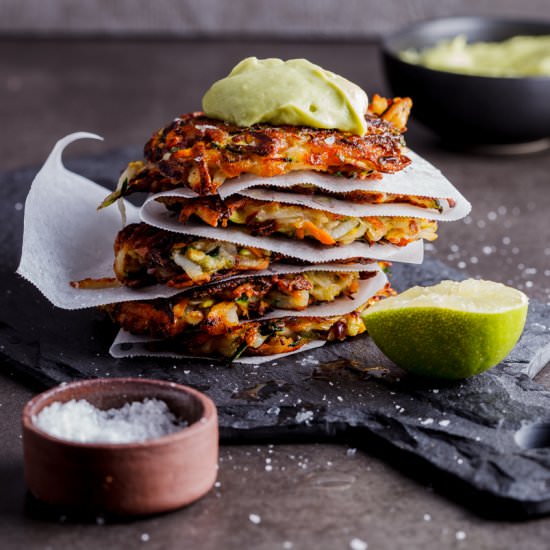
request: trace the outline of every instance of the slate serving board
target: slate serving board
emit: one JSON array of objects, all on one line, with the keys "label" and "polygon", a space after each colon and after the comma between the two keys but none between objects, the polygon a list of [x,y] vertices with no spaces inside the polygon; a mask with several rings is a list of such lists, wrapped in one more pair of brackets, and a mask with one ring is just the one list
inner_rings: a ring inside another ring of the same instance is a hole
[{"label": "slate serving board", "polygon": [[[545,326],[550,310],[542,303],[532,302],[524,335],[516,348],[503,364],[473,379],[456,383],[425,382],[407,375],[395,367],[378,351],[367,335],[260,366],[244,365],[233,367],[210,361],[179,361],[147,358],[115,360],[106,353],[116,331],[96,310],[66,312],[52,307],[35,288],[14,274],[20,253],[24,199],[36,170],[29,169],[0,175],[0,212],[3,222],[0,252],[3,259],[0,269],[0,359],[24,378],[45,387],[61,382],[91,377],[141,376],[165,379],[190,385],[209,394],[218,406],[222,440],[227,442],[342,439],[380,455],[409,474],[431,483],[453,498],[487,515],[520,519],[550,512],[550,392],[530,379],[550,360],[550,327]],[[416,284],[431,284],[445,278],[459,279],[465,276],[434,260],[426,260],[422,266],[393,265],[392,283],[398,291]],[[67,163],[70,168],[101,183],[112,181],[126,161],[138,156],[140,151],[130,149]]]}]

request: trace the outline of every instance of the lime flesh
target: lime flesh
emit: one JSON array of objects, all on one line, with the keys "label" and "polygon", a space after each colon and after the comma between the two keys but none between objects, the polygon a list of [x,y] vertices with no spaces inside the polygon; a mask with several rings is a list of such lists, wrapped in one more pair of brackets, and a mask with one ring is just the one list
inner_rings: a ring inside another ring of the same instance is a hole
[{"label": "lime flesh", "polygon": [[414,287],[397,296],[386,299],[367,309],[363,317],[367,330],[381,351],[400,367],[415,374],[431,378],[462,379],[482,372],[496,365],[506,357],[516,344],[523,330],[528,308],[528,297],[520,291],[495,282],[470,279],[462,282],[444,281],[432,287]]}]

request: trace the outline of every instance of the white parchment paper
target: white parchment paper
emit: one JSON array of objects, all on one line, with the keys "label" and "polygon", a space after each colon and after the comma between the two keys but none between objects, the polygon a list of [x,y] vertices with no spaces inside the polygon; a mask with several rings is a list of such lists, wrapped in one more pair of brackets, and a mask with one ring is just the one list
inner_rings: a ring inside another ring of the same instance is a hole
[{"label": "white parchment paper", "polygon": [[[187,358],[193,358],[205,360],[205,357],[199,357],[182,354],[178,354],[170,351],[155,352],[148,349],[148,345],[154,341],[145,337],[134,335],[123,330],[120,330],[111,346],[109,352],[112,357],[119,359],[123,358],[142,357],[161,357],[178,359]],[[311,350],[323,346],[326,342],[322,340],[316,340],[306,344],[299,349],[288,353],[276,354],[265,356],[245,357],[241,357],[233,361],[233,363],[250,364],[260,364],[276,360],[291,355]],[[219,360],[211,358],[214,362]]]},{"label": "white parchment paper", "polygon": [[301,184],[311,184],[321,189],[332,192],[369,191],[378,191],[395,194],[401,194],[439,198],[452,198],[458,202],[465,199],[446,177],[434,166],[417,154],[410,150],[406,153],[411,159],[411,164],[404,169],[395,173],[384,174],[381,179],[371,179],[363,180],[338,177],[311,171],[297,171],[269,178],[262,178],[254,175],[246,174],[230,180],[225,181],[218,191],[222,199],[250,188],[266,185],[278,187],[282,189]]},{"label": "white parchment paper", "polygon": [[394,217],[401,216],[406,217],[423,218],[440,221],[454,221],[465,217],[471,209],[470,204],[462,197],[453,208],[446,208],[441,212],[403,203],[361,204],[328,196],[316,196],[257,188],[242,191],[241,195],[262,201],[275,201],[283,203],[302,206],[318,210],[328,211],[332,213],[355,217],[384,216]]},{"label": "white parchment paper", "polygon": [[305,240],[299,241],[282,237],[272,236],[266,237],[249,235],[237,227],[215,228],[199,222],[187,222],[183,224],[179,223],[173,214],[157,201],[148,199],[141,208],[140,213],[142,221],[150,225],[178,233],[188,234],[200,237],[227,241],[244,246],[249,246],[266,249],[309,262],[313,263],[344,260],[357,257],[368,258],[376,260],[412,263],[421,263],[423,259],[423,241],[415,241],[406,246],[401,247],[390,244],[372,244],[357,242],[343,246],[327,247],[312,241]]},{"label": "white parchment paper", "polygon": [[[440,171],[418,155],[411,153],[412,163],[402,171],[392,174],[385,174],[381,180],[358,180],[332,176],[311,171],[301,171],[268,178],[246,175],[227,181],[218,189],[220,197],[224,199],[237,193],[257,200],[282,202],[353,217],[384,216],[398,216],[422,218],[440,221],[455,221],[464,217],[471,211],[471,205]],[[443,212],[403,203],[373,204],[360,204],[330,196],[304,194],[289,192],[287,188],[302,183],[314,184],[322,190],[340,193],[346,191],[361,190],[382,191],[390,193],[445,199],[450,198],[456,202],[454,207],[444,207]],[[195,192],[187,188],[182,187],[152,195],[146,200],[145,204],[160,197],[173,197],[194,198],[198,196]],[[268,185],[278,189],[269,189],[257,187]]]},{"label": "white parchment paper", "polygon": [[[93,134],[80,132],[65,137],[57,142],[45,163],[34,179],[25,203],[22,255],[17,272],[37,287],[55,306],[66,309],[79,309],[136,298],[136,291],[121,287],[97,290],[74,289],[69,285],[70,281],[91,278],[113,277],[113,245],[116,234],[121,228],[120,215],[116,208],[97,211],[97,206],[105,196],[107,191],[104,187],[66,169],[62,162],[62,153],[66,146],[79,139],[103,139]],[[174,295],[177,291],[161,286],[149,288],[139,292],[140,297],[157,297]],[[139,221],[137,208],[126,202],[128,221]]]}]

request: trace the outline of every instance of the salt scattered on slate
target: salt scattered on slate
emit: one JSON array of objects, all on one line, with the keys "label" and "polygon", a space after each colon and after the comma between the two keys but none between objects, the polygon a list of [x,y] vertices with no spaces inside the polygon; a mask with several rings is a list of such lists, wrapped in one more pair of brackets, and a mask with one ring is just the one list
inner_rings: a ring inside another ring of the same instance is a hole
[{"label": "salt scattered on slate", "polygon": [[309,425],[314,416],[314,412],[307,410],[300,410],[296,415],[295,419],[296,423],[301,424],[299,423],[304,423],[307,425]]},{"label": "salt scattered on slate", "polygon": [[358,538],[355,538],[350,541],[349,546],[351,550],[367,550],[368,546],[368,544],[364,541]]},{"label": "salt scattered on slate", "polygon": [[249,517],[249,521],[253,523],[254,524],[260,524],[261,522],[261,518],[259,515],[255,514],[250,514]]},{"label": "salt scattered on slate", "polygon": [[142,402],[137,401],[129,403],[118,409],[100,410],[85,400],[73,400],[64,403],[56,402],[46,407],[37,415],[33,417],[33,422],[37,427],[50,435],[66,440],[82,443],[122,443],[139,442],[164,436],[175,432],[185,427],[187,423],[178,420],[170,410],[165,402],[157,399],[146,399]]}]

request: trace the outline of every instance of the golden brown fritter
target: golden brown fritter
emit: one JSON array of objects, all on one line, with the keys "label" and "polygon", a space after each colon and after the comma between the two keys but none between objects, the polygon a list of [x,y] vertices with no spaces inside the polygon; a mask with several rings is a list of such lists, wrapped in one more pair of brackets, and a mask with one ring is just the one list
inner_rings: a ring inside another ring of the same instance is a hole
[{"label": "golden brown fritter", "polygon": [[142,223],[128,225],[119,232],[116,238],[114,247],[115,255],[114,270],[118,280],[123,284],[130,287],[139,287],[159,283],[181,288],[202,284],[221,278],[232,276],[244,271],[252,272],[267,269],[271,262],[279,259],[280,255],[264,250],[236,245],[225,242],[199,238],[166,231]]},{"label": "golden brown fritter", "polygon": [[341,341],[365,332],[365,326],[360,314],[365,308],[384,297],[395,294],[389,284],[378,293],[351,313],[345,315],[329,317],[287,317],[258,321],[248,321],[232,327],[223,334],[210,334],[201,329],[188,329],[175,337],[152,342],[147,346],[153,351],[168,351],[189,355],[226,358],[232,360],[240,356],[259,356],[290,352],[300,349],[304,345],[314,340]]},{"label": "golden brown fritter", "polygon": [[300,311],[310,306],[323,302],[330,302],[341,296],[351,296],[356,293],[359,287],[359,280],[371,277],[376,272],[336,272],[310,271],[305,273],[242,278],[227,280],[187,291],[168,299],[138,300],[109,305],[102,307],[119,326],[132,333],[145,335],[155,338],[171,338],[188,330],[199,329],[213,336],[223,334],[247,320],[256,318],[276,309]]},{"label": "golden brown fritter", "polygon": [[138,191],[159,192],[177,187],[186,186],[201,195],[215,194],[226,179],[238,177],[242,174],[252,174],[262,177],[270,177],[298,170],[309,170],[364,179],[381,177],[381,173],[393,173],[406,167],[411,160],[403,154],[403,134],[412,103],[409,98],[397,98],[390,100],[376,96],[379,100],[373,102],[367,115],[368,132],[363,136],[337,130],[318,129],[304,126],[258,124],[250,127],[241,127],[208,117],[199,112],[182,115],[154,135],[145,146],[145,162],[138,161],[130,164],[121,177],[117,190],[108,197],[101,206],[107,206],[118,198]]},{"label": "golden brown fritter", "polygon": [[[118,233],[114,247],[115,255],[114,270],[118,280],[126,286],[136,288],[158,283],[180,288],[204,284],[234,275],[267,269],[271,263],[283,260],[287,263],[300,264],[298,260],[258,248],[242,246],[227,242],[201,238],[170,232],[141,223],[128,225]],[[367,258],[353,258],[339,263],[369,263]]]},{"label": "golden brown fritter", "polygon": [[218,196],[202,197],[187,199],[176,197],[163,197],[158,200],[177,213],[179,221],[184,224],[193,216],[214,227],[226,227],[231,224],[236,224],[245,232],[253,235],[266,236],[281,234],[294,239],[312,239],[328,246],[346,245],[358,241],[372,243],[389,243],[399,246],[403,246],[420,239],[432,241],[437,238],[437,222],[423,218],[395,216],[382,216],[354,217],[306,207],[273,201],[262,201],[238,195],[234,195],[222,201]]}]

